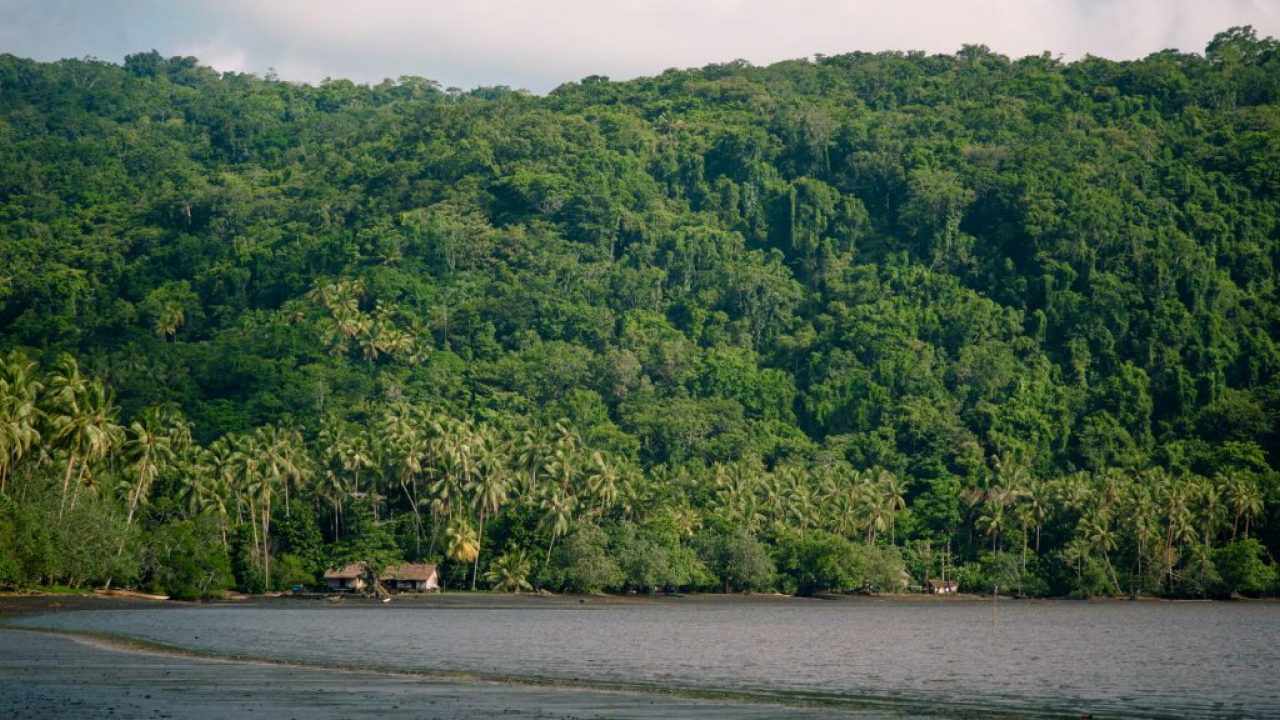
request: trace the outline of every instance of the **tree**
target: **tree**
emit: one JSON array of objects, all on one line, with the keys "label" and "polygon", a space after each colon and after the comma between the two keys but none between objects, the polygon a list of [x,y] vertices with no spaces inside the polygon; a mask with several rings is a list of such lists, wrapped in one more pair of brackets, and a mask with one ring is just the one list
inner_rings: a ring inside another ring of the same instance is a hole
[{"label": "tree", "polygon": [[862,588],[865,583],[865,556],[851,543],[845,539],[822,531],[814,531],[803,536],[792,534],[779,538],[775,554],[775,561],[779,572],[799,594],[810,595],[825,591],[839,592]]},{"label": "tree", "polygon": [[1277,571],[1265,547],[1255,539],[1246,538],[1215,550],[1213,554],[1213,562],[1221,576],[1224,587],[1228,593],[1236,593],[1258,595],[1274,592],[1277,580]]},{"label": "tree", "polygon": [[472,440],[478,447],[481,458],[477,471],[468,488],[472,494],[474,504],[478,512],[479,522],[472,578],[472,590],[475,589],[483,538],[486,516],[495,515],[506,501],[508,492],[506,460],[501,448],[496,445],[496,440],[487,433],[477,433]]},{"label": "tree", "polygon": [[499,557],[493,564],[490,570],[484,574],[485,580],[490,583],[493,588],[499,591],[519,594],[522,590],[529,591],[533,589],[528,580],[531,570],[531,563],[525,552],[521,551],[507,553]]},{"label": "tree", "polygon": [[66,452],[67,462],[64,476],[61,507],[65,509],[69,492],[73,490],[72,479],[74,473],[76,494],[88,470],[89,463],[105,456],[118,445],[122,436],[122,428],[114,422],[115,410],[105,385],[99,380],[89,380],[80,373],[78,364],[69,354],[59,358],[49,384],[53,409],[51,441]]},{"label": "tree", "polygon": [[142,418],[129,426],[123,450],[137,473],[128,491],[128,510],[126,525],[132,525],[139,504],[145,502],[150,487],[157,475],[172,465],[190,439],[190,430],[181,415],[171,408],[152,407],[144,411]]},{"label": "tree", "polygon": [[42,439],[40,428],[42,413],[38,405],[38,400],[44,386],[37,376],[38,365],[20,351],[15,350],[0,359],[0,495],[5,494],[9,479],[14,470]]},{"label": "tree", "polygon": [[619,586],[625,581],[622,572],[607,551],[608,538],[602,530],[592,525],[583,525],[567,536],[565,542],[556,552],[545,573],[547,583],[552,586],[579,593],[596,593]]},{"label": "tree", "polygon": [[712,537],[704,545],[702,550],[705,563],[718,578],[724,592],[758,592],[771,587],[774,581],[775,567],[764,544],[744,529],[735,534],[723,534]]}]

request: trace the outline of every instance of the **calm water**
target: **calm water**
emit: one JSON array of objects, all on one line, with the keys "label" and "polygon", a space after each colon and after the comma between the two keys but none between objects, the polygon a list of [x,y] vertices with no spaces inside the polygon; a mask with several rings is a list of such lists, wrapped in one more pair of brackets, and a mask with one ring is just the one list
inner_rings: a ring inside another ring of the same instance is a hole
[{"label": "calm water", "polygon": [[1003,709],[1012,712],[1177,717],[1280,717],[1280,604],[1000,602],[993,627],[993,605],[980,602],[903,602],[676,600],[628,605],[545,606],[536,600],[512,606],[477,608],[419,605],[239,607],[223,606],[72,613],[23,619],[23,625],[117,633],[185,647],[287,661],[407,669],[456,670],[619,683],[892,701],[906,708],[961,711]]}]

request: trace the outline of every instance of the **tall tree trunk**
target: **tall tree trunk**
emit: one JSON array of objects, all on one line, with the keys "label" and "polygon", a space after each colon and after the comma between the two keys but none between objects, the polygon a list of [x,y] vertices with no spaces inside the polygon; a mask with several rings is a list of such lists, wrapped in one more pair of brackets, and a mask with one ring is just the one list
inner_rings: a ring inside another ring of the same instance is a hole
[{"label": "tall tree trunk", "polygon": [[551,559],[552,550],[556,540],[557,534],[554,530],[549,543],[545,561],[544,564],[544,569],[549,567],[550,557]]},{"label": "tall tree trunk", "polygon": [[67,466],[61,498],[60,505],[59,518],[61,518],[65,509],[66,499],[69,488],[79,446],[79,442],[77,442],[75,448],[69,453]]},{"label": "tall tree trunk", "polygon": [[479,530],[477,536],[477,550],[473,565],[473,570],[471,586],[472,591],[476,590],[477,577],[478,573],[478,564],[482,548],[485,517],[485,510],[482,506],[480,513],[479,520]]},{"label": "tall tree trunk", "polygon": [[84,476],[87,470],[88,458],[84,457],[81,461],[80,469],[77,475],[76,480],[72,489],[71,504],[70,509],[74,511],[78,502],[79,490],[83,483]]},{"label": "tall tree trunk", "polygon": [[269,528],[270,524],[269,511],[269,502],[264,502],[261,512],[263,531],[263,541],[262,545],[264,576],[264,591],[269,591],[271,587],[269,569],[270,558],[269,549]]}]

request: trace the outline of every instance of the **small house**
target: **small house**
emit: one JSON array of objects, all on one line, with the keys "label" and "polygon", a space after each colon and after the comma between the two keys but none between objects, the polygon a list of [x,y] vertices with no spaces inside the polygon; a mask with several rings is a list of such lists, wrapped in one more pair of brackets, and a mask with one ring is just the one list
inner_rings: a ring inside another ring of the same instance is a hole
[{"label": "small house", "polygon": [[365,577],[366,565],[362,562],[348,564],[344,566],[327,570],[324,575],[329,590],[333,592],[355,592],[363,590],[366,586]]},{"label": "small house", "polygon": [[390,592],[426,592],[440,589],[438,570],[435,565],[427,564],[403,564],[386,568],[379,577],[379,583]]},{"label": "small house", "polygon": [[929,580],[926,584],[926,589],[929,594],[946,595],[958,593],[958,585],[955,581]]}]

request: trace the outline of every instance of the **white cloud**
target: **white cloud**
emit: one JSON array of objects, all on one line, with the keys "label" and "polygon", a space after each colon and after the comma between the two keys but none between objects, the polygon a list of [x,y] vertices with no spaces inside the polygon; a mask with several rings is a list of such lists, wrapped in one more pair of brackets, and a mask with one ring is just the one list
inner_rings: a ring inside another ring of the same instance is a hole
[{"label": "white cloud", "polygon": [[45,59],[90,54],[111,58],[154,47],[168,54],[194,54],[218,69],[263,71],[273,66],[282,77],[314,81],[330,76],[372,81],[403,75],[429,76],[449,85],[505,84],[542,91],[593,73],[622,78],[742,58],[760,64],[791,58],[865,50],[913,49],[950,53],[966,43],[984,44],[1013,57],[1049,51],[1072,59],[1088,54],[1133,59],[1169,47],[1198,52],[1216,31],[1251,23],[1263,35],[1280,35],[1280,2],[1265,0],[361,0],[99,0],[88,7],[73,0],[0,0],[0,49]]}]

